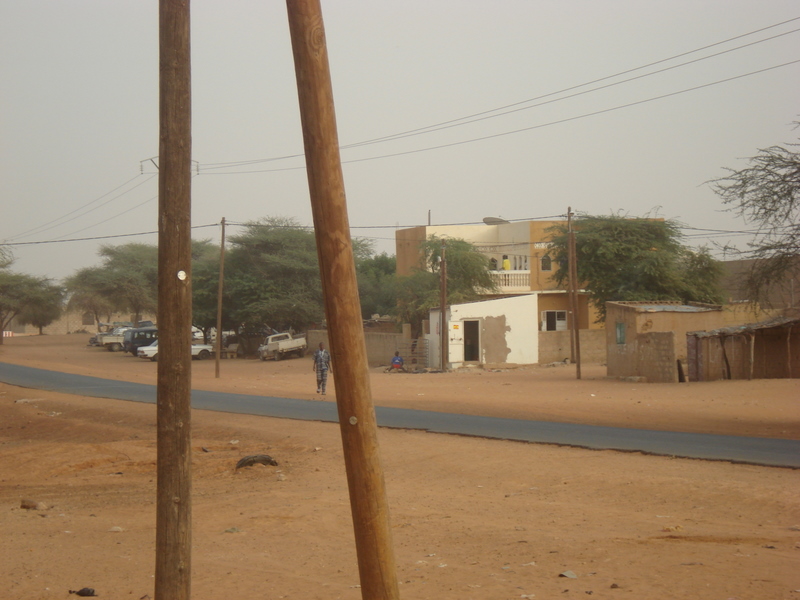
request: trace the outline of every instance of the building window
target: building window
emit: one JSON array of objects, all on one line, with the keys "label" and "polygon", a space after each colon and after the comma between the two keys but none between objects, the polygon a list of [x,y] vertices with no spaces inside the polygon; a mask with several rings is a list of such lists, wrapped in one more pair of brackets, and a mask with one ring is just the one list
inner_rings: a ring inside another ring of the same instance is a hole
[{"label": "building window", "polygon": [[567,330],[567,311],[542,311],[542,331],[562,331]]},{"label": "building window", "polygon": [[616,344],[626,344],[626,327],[624,322],[617,322],[616,325]]},{"label": "building window", "polygon": [[93,314],[90,312],[86,312],[82,314],[82,325],[94,325],[94,322],[95,323]]},{"label": "building window", "polygon": [[550,256],[546,255],[541,258],[541,271],[551,271],[552,269],[552,260]]}]

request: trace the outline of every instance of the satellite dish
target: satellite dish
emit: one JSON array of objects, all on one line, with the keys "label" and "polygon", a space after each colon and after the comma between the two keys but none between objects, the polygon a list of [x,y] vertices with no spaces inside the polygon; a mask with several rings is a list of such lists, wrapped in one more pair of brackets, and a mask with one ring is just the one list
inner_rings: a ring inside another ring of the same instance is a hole
[{"label": "satellite dish", "polygon": [[510,224],[510,222],[502,218],[494,217],[483,217],[483,222],[488,225],[497,225]]}]

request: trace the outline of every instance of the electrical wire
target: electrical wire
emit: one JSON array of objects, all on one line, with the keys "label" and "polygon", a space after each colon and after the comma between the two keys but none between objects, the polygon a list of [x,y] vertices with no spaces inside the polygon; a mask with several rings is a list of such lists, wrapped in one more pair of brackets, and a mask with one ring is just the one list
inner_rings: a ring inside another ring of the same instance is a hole
[{"label": "electrical wire", "polygon": [[[6,246],[21,246],[71,242],[90,241],[148,235],[160,233],[156,230],[142,232],[77,238],[65,239],[57,239],[23,242],[12,242],[0,244]],[[703,232],[707,233],[688,234],[683,237],[712,237],[728,235],[738,236],[743,235],[767,235],[758,229],[744,230],[730,230],[697,228],[689,226],[681,226],[677,229]],[[427,227],[434,228],[443,227],[483,225],[483,222],[461,222],[459,223],[449,223],[426,226],[378,225],[362,226],[352,226],[350,230],[363,229],[406,229],[416,227]],[[282,225],[271,225],[266,223],[250,222],[239,222],[226,219],[226,225],[232,227],[291,229],[313,230],[314,226]],[[566,215],[551,215],[551,216],[510,219],[509,222],[521,222],[543,220],[566,219]],[[501,242],[486,244],[497,247],[508,247],[529,246],[538,242]],[[219,222],[210,224],[191,226],[192,230],[219,226]],[[392,241],[397,238],[384,238],[373,236],[359,236],[359,238]],[[425,242],[425,238],[403,240],[414,242]]]},{"label": "electrical wire", "polygon": [[[493,116],[500,116],[516,111],[507,111],[521,105],[558,95],[664,63],[740,39],[799,20],[800,16],[710,44],[637,67],[599,78],[560,90],[503,106],[423,127],[342,146],[341,149],[349,149],[376,143],[394,140],[482,120],[494,113],[501,113]],[[799,31],[797,29],[701,58],[625,80],[536,105],[517,109],[522,110],[602,89],[682,66],[694,63],[736,50],[765,42]],[[231,168],[300,157],[304,154],[293,154],[280,157],[223,163],[211,163],[202,166],[204,170]],[[250,171],[237,171],[236,174],[266,172],[304,169],[304,166],[275,169]]]},{"label": "electrical wire", "polygon": [[[730,49],[638,76],[526,107],[514,108],[524,104],[584,87],[647,68],[777,27],[800,19],[796,17],[788,20],[638,67],[600,78],[575,86],[487,111],[409,131],[364,141],[341,147],[346,149],[440,130],[489,118],[491,113],[499,113],[491,116],[498,116],[543,105],[617,85],[694,63],[800,31],[796,29]],[[642,100],[545,123],[450,143],[364,158],[347,160],[342,163],[356,163],[441,149],[520,133],[602,114],[698,90],[795,64],[800,60],[789,62]],[[132,191],[152,179],[155,174],[132,188],[85,212],[80,212],[135,180],[140,174],[101,196],[55,219],[9,238],[10,242],[4,245],[19,245],[12,242],[36,233],[48,231],[91,213]],[[238,171],[222,173],[206,173],[210,169],[221,169],[302,157],[302,153],[272,158],[228,163],[211,163],[202,166],[206,174],[231,174],[256,173],[305,169],[305,166],[249,171]],[[156,196],[113,216],[50,241],[72,241],[64,238],[76,234],[119,217],[154,200]],[[376,226],[363,229],[387,228],[400,226]],[[199,162],[195,176],[200,172]],[[71,215],[76,215],[65,221]]]},{"label": "electrical wire", "polygon": [[[524,104],[583,87],[591,84],[582,84],[559,92],[555,92],[510,105],[507,110],[501,109],[495,109],[474,115],[470,117],[465,117],[452,121],[430,126],[409,132],[387,136],[369,141],[343,146],[343,149],[358,147],[379,142],[392,141],[422,134],[434,132],[477,122],[543,106],[638,80],[703,61],[800,31],[799,28],[770,37],[703,57],[695,59],[640,75],[556,98],[521,107],[519,105]],[[617,76],[610,76],[596,81],[602,81]],[[627,72],[639,70],[645,67],[640,67]],[[495,112],[498,114],[486,114]]]},{"label": "electrical wire", "polygon": [[[663,94],[649,98],[611,107],[526,127],[516,129],[458,141],[391,153],[356,159],[341,160],[342,164],[351,164],[409,155],[460,146],[540,129],[633,107],[703,89],[800,63],[800,58],[787,62],[757,70],[680,90]],[[305,169],[305,166],[274,169],[264,169],[245,171],[234,171],[223,173],[205,173],[211,175],[231,175],[261,173]]]},{"label": "electrical wire", "polygon": [[140,183],[128,190],[112,198],[100,205],[92,209],[60,223],[58,222],[71,215],[88,207],[129,184],[129,183],[142,176],[139,174],[95,199],[59,217],[28,230],[20,233],[8,239],[11,241],[26,237],[34,233],[42,233],[64,224],[72,221],[104,206],[114,200],[119,198],[128,193],[152,179],[151,177]]}]

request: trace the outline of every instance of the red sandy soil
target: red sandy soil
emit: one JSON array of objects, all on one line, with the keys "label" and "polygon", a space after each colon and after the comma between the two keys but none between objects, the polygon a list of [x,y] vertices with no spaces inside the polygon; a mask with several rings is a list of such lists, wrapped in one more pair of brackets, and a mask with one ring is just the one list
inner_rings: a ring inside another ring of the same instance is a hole
[{"label": "red sandy soil", "polygon": [[[800,599],[800,479],[794,470],[381,429],[379,438],[390,508],[401,597],[418,599],[607,598],[638,600],[689,599]],[[156,428],[154,405],[45,392],[0,384],[0,581],[6,597],[16,599],[76,598],[67,592],[89,586],[105,599],[154,597]],[[192,597],[197,600],[229,598],[361,599],[339,429],[337,425],[193,411],[193,508]],[[587,365],[579,382],[572,367],[529,367],[436,374],[387,374],[377,368],[370,373],[374,404],[438,411],[639,428],[800,439],[800,383],[796,380],[662,384],[631,383],[606,379],[603,366]],[[8,337],[0,347],[0,361],[114,379],[156,383],[156,363],[87,346],[88,335]],[[324,399],[316,394],[310,358],[272,362],[242,359],[221,361],[221,377],[216,379],[214,361],[193,361],[194,388],[335,402],[335,382]],[[234,469],[242,455],[269,453],[280,465]],[[39,509],[22,509],[23,499],[41,503]],[[578,578],[558,576],[571,570]]]}]

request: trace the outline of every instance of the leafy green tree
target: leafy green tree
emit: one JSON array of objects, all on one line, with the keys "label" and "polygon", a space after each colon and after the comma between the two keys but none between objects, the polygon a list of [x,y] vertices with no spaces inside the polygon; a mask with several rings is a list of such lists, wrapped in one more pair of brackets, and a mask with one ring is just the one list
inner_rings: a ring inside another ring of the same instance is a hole
[{"label": "leafy green tree", "polygon": [[397,315],[401,322],[411,324],[412,337],[417,338],[422,335],[422,322],[429,318],[430,310],[440,306],[440,275],[438,271],[434,272],[423,270],[415,270],[411,275],[398,278],[398,296]]},{"label": "leafy green tree", "polygon": [[64,283],[69,300],[67,305],[69,309],[91,314],[98,330],[101,322],[110,320],[113,313],[124,308],[119,299],[108,286],[105,271],[100,267],[88,267],[79,270],[73,275],[67,278]]},{"label": "leafy green tree", "polygon": [[[578,279],[589,292],[591,301],[601,316],[601,320],[605,318],[605,301],[636,301],[665,300],[707,302],[720,302],[722,298],[719,282],[722,272],[721,266],[706,250],[694,251],[682,245],[679,224],[671,220],[584,215],[573,221],[576,241]],[[567,286],[568,281],[568,241],[566,224],[550,228],[552,253],[560,268],[553,274],[557,285]]]},{"label": "leafy green tree", "polygon": [[43,335],[43,328],[57,320],[63,314],[65,291],[63,287],[54,284],[49,280],[43,279],[34,288],[24,307],[17,317],[21,323],[33,325],[39,329],[39,335]]},{"label": "leafy green tree", "polygon": [[225,277],[225,289],[231,305],[230,318],[241,327],[257,329],[266,325],[276,329],[305,329],[310,323],[322,321],[323,315],[322,293],[314,233],[291,219],[273,217],[246,224],[244,232],[230,238],[232,247],[226,256]]},{"label": "leafy green tree", "polygon": [[9,246],[0,245],[0,269],[5,269],[9,267],[14,261],[14,257],[12,252]]},{"label": "leafy green tree", "polygon": [[[50,289],[54,287],[48,279],[35,277],[30,275],[12,272],[5,269],[0,269],[0,344],[4,343],[2,333],[14,318],[25,314],[26,309],[32,309],[32,305],[42,303],[43,299],[47,297]],[[27,314],[32,315],[32,311]]]},{"label": "leafy green tree", "polygon": [[[246,224],[242,232],[229,238],[231,246],[225,257],[223,296],[223,329],[237,331],[240,336],[239,343],[249,344],[248,337],[258,338],[271,330],[302,330],[324,318],[321,281],[314,233],[294,220],[281,217],[269,217]],[[206,332],[216,324],[219,271],[219,247],[207,242],[193,244],[193,324]],[[369,240],[353,239],[353,246],[360,286],[368,303],[364,310],[384,312],[396,302],[391,294],[395,260],[391,257],[374,257]]]},{"label": "leafy green tree", "polygon": [[403,321],[412,324],[412,335],[418,337],[421,333],[423,320],[427,318],[430,310],[440,305],[440,273],[442,250],[444,246],[447,277],[447,304],[454,304],[478,300],[483,294],[497,293],[497,287],[489,271],[489,259],[471,244],[463,239],[449,238],[441,238],[432,234],[420,247],[420,261],[419,266],[412,275],[398,279],[398,315]]},{"label": "leafy green tree", "polygon": [[[217,319],[219,272],[220,248],[209,241],[192,241],[192,290],[193,294],[192,311],[192,324],[203,331],[205,341],[208,342],[211,329],[216,327]],[[231,329],[234,325],[227,316],[226,310],[229,306],[230,296],[223,295],[223,330]],[[223,285],[223,294],[226,289]]]},{"label": "leafy green tree", "polygon": [[107,297],[117,299],[125,308],[134,314],[134,321],[138,322],[144,312],[156,312],[157,306],[158,271],[158,248],[154,245],[134,243],[116,246],[101,246],[99,253],[103,260],[102,268],[105,276],[104,288]]},{"label": "leafy green tree", "polygon": [[726,169],[729,175],[711,182],[712,188],[729,209],[757,227],[757,236],[744,254],[745,258],[756,259],[744,285],[753,301],[762,301],[769,296],[770,289],[780,286],[787,279],[800,277],[800,154],[797,150],[800,145],[796,143],[762,149],[755,156],[748,159],[748,166],[740,170]]},{"label": "leafy green tree", "polygon": [[383,253],[359,259],[356,265],[360,298],[363,318],[368,319],[377,314],[382,316],[395,314],[397,307],[397,293],[396,258]]}]

